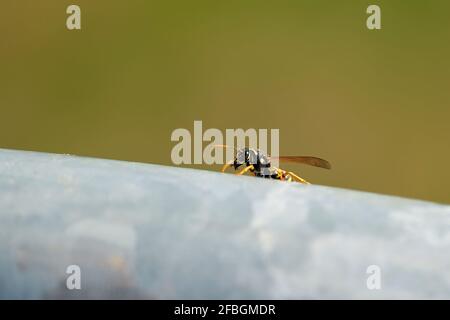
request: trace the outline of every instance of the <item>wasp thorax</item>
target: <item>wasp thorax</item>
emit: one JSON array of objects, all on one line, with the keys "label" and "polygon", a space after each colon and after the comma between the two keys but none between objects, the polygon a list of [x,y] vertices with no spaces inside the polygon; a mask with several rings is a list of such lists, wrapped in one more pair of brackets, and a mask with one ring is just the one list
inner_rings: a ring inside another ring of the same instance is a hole
[{"label": "wasp thorax", "polygon": [[268,158],[258,150],[253,149],[249,148],[238,149],[236,156],[235,162],[234,163],[234,167],[236,168],[244,164],[247,166],[252,165],[256,168],[259,168],[261,165],[264,166],[270,165],[270,162]]}]

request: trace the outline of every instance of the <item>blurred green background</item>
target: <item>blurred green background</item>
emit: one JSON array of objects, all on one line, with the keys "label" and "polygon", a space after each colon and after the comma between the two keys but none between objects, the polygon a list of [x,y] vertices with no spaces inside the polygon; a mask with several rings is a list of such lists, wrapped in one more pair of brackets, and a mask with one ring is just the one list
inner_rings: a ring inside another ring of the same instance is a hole
[{"label": "blurred green background", "polygon": [[[450,203],[449,145],[450,91],[450,1],[299,1],[173,1],[3,0],[1,4],[0,37],[0,147],[61,153],[171,165],[170,152],[175,143],[170,142],[171,132],[177,128],[193,129],[193,120],[202,120],[204,128],[280,128],[280,153],[288,155],[315,155],[329,160],[334,167],[331,171],[289,164],[284,166],[315,183]],[[372,32],[365,27],[368,4],[379,4],[382,11],[382,30]],[[66,30],[66,9],[69,4],[78,4],[82,11],[82,31]],[[216,166],[201,168],[217,171]]]}]

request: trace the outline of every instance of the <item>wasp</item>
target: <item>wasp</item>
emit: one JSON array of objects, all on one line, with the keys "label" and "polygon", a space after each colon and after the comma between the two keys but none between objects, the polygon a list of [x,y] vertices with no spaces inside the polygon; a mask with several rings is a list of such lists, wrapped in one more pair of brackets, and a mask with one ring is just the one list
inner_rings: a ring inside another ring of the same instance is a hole
[{"label": "wasp", "polygon": [[[270,157],[258,149],[248,148],[247,147],[236,150],[236,158],[228,162],[223,166],[221,171],[225,172],[229,167],[233,167],[236,171],[243,166],[243,169],[236,173],[238,175],[243,175],[247,173],[250,173],[257,177],[293,182],[299,182],[305,184],[310,184],[310,183],[293,172],[284,170],[271,165],[271,159],[278,159],[282,161],[305,164],[326,169],[331,169],[331,166],[329,162],[320,158],[308,156],[286,156]],[[230,146],[222,145],[217,145],[217,147],[222,147],[227,148]]]}]

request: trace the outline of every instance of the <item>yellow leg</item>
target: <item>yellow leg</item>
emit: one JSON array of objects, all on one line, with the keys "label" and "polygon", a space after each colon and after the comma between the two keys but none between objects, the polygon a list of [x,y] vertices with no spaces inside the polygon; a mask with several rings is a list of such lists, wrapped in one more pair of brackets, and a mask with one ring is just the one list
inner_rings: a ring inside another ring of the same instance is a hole
[{"label": "yellow leg", "polygon": [[306,184],[310,184],[310,183],[297,175],[295,173],[291,172],[287,172],[287,174],[288,174],[294,178],[296,180],[301,183]]},{"label": "yellow leg", "polygon": [[233,165],[234,161],[235,160],[231,160],[229,161],[222,167],[221,172],[225,172],[229,167]]},{"label": "yellow leg", "polygon": [[253,165],[250,165],[248,166],[236,174],[238,175],[242,175],[249,171],[250,170],[254,169]]},{"label": "yellow leg", "polygon": [[277,178],[281,180],[285,179],[283,178],[286,172],[284,170],[274,167],[275,171],[276,169],[277,174]]}]

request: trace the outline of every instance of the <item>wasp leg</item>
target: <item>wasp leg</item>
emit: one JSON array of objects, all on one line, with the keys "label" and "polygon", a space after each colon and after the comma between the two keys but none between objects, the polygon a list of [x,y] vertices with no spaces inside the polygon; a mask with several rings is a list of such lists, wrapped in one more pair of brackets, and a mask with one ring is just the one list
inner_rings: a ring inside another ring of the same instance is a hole
[{"label": "wasp leg", "polygon": [[236,174],[238,175],[242,175],[249,171],[250,170],[254,169],[253,165],[250,165],[248,166]]},{"label": "wasp leg", "polygon": [[222,167],[221,172],[225,172],[228,168],[232,166],[234,162],[234,160],[231,160],[229,161]]},{"label": "wasp leg", "polygon": [[297,175],[295,173],[291,172],[287,172],[287,174],[288,174],[294,178],[296,180],[301,183],[306,184],[310,184],[310,183]]},{"label": "wasp leg", "polygon": [[286,172],[284,170],[277,168],[274,167],[275,170],[277,175],[276,174],[276,179],[283,180],[284,180],[284,176]]}]

